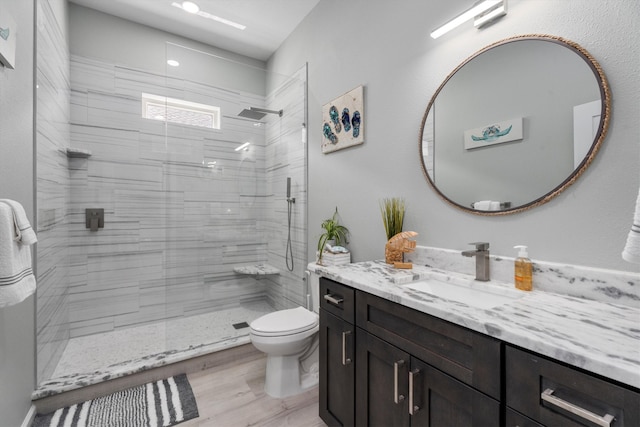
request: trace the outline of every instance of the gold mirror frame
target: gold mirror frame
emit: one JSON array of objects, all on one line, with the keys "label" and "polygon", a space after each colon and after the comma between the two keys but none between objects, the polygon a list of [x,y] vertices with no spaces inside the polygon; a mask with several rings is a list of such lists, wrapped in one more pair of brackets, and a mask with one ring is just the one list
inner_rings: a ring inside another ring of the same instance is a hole
[{"label": "gold mirror frame", "polygon": [[[542,34],[529,34],[507,38],[494,43],[483,48],[466,59],[451,72],[437,89],[429,102],[421,123],[419,142],[419,155],[423,174],[432,188],[444,201],[453,206],[464,211],[483,216],[498,216],[517,213],[528,210],[546,203],[557,196],[576,181],[592,162],[607,134],[611,115],[611,93],[606,77],[600,65],[591,54],[575,42],[557,36]],[[423,153],[423,136],[428,116],[438,95],[451,78],[463,67],[475,58],[489,50],[501,45],[523,40],[539,40],[557,43],[566,47],[576,53],[589,65],[595,76],[600,90],[602,106],[600,124],[592,145],[585,157],[579,165],[563,182],[544,195],[528,203],[515,207],[498,211],[487,211],[473,209],[457,203],[450,199],[440,191],[430,177],[425,164]]]}]

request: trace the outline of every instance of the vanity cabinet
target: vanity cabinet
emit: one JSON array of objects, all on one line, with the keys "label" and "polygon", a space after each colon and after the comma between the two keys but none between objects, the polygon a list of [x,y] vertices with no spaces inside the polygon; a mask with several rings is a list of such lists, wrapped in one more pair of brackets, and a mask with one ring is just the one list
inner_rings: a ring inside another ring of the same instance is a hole
[{"label": "vanity cabinet", "polygon": [[500,407],[499,402],[468,386],[404,351],[358,328],[356,336],[356,425],[361,426],[489,426],[498,426],[500,422]]},{"label": "vanity cabinet", "polygon": [[500,368],[501,364],[500,341],[482,335],[434,317],[358,290],[356,297],[356,425],[369,426],[452,426],[456,425],[475,426],[496,426],[500,424]]},{"label": "vanity cabinet", "polygon": [[640,426],[640,390],[595,375],[413,309],[321,277],[320,344],[320,416],[328,425],[361,426],[506,426],[510,427],[595,426],[623,427]]},{"label": "vanity cabinet", "polygon": [[325,278],[320,278],[320,416],[329,426],[402,426],[500,425],[500,383],[501,349],[499,341],[403,306],[346,286]]},{"label": "vanity cabinet", "polygon": [[355,413],[355,349],[354,301],[355,293],[353,289],[321,277],[320,282],[320,350],[319,359],[320,367],[319,390],[319,414],[328,426],[353,426]]},{"label": "vanity cabinet", "polygon": [[501,384],[501,341],[387,300],[358,290],[356,301],[356,326],[407,352],[437,369],[497,400],[500,400]]},{"label": "vanity cabinet", "polygon": [[505,354],[506,402],[508,409],[507,426],[525,425],[570,426],[640,426],[640,393],[638,392],[536,354],[506,345]]}]

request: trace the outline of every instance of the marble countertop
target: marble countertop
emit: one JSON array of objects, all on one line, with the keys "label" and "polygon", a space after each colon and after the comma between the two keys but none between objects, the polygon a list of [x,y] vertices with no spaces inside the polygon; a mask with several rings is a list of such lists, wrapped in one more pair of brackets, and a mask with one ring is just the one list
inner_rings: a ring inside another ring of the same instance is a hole
[{"label": "marble countertop", "polygon": [[[372,261],[327,267],[309,263],[308,269],[322,276],[355,288],[499,339],[504,341],[640,389],[640,309],[625,305],[603,302],[537,290],[528,292],[521,298],[490,309],[481,309],[458,302],[436,297],[430,294],[405,288],[401,285],[427,277],[434,272],[472,281],[472,276],[415,265],[412,270],[398,270],[382,261]],[[491,281],[491,285],[503,286],[513,290],[513,285]],[[477,282],[480,287],[484,282]]]}]

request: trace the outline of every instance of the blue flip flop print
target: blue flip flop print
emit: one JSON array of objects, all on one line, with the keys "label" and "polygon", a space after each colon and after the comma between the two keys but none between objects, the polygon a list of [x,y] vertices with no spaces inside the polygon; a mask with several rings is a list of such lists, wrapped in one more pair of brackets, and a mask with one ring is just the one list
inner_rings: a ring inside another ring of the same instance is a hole
[{"label": "blue flip flop print", "polygon": [[359,111],[355,111],[351,120],[351,123],[353,127],[353,138],[358,137],[360,132],[361,118]]},{"label": "blue flip flop print", "polygon": [[342,129],[342,127],[339,120],[339,114],[337,109],[335,106],[331,106],[329,112],[330,118],[335,127],[336,133],[340,133]]},{"label": "blue flip flop print", "polygon": [[329,139],[332,144],[336,144],[338,141],[336,136],[331,129],[330,125],[329,124],[325,122],[323,126],[323,134],[325,138]]},{"label": "blue flip flop print", "polygon": [[351,128],[349,112],[349,108],[344,108],[342,112],[341,119],[345,132],[349,132]]}]

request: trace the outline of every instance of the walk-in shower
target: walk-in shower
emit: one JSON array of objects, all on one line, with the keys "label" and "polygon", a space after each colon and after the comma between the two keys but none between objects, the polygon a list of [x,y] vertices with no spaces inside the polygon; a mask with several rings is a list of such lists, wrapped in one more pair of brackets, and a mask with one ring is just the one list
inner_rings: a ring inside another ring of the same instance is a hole
[{"label": "walk-in shower", "polygon": [[[305,302],[304,272],[306,248],[306,144],[300,124],[306,122],[306,66],[288,77],[167,42],[165,58],[179,58],[180,68],[168,67],[163,73],[127,66],[125,60],[72,54],[70,62],[68,109],[60,108],[59,117],[38,116],[38,168],[39,282],[38,309],[38,379],[43,395],[61,386],[75,387],[81,381],[85,384],[249,342],[247,323],[269,311],[301,305]],[[38,67],[43,77],[37,103],[47,105],[59,95],[45,78],[51,57],[38,58]],[[104,209],[104,227],[95,231],[85,228],[84,211],[89,208]],[[67,158],[62,154],[66,148],[82,149],[91,154],[85,158]],[[52,160],[49,145],[53,139],[61,148],[53,151],[63,157]],[[68,133],[51,133],[59,123],[68,122]],[[286,195],[281,186],[288,179],[290,191]],[[294,191],[296,204],[289,202]],[[248,142],[247,149],[235,150]]]}]

